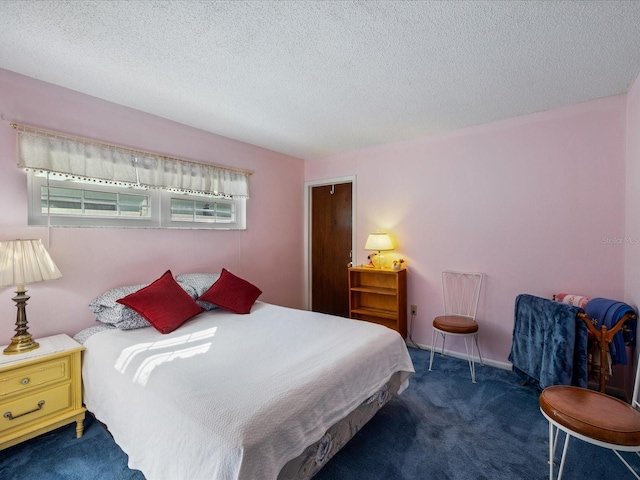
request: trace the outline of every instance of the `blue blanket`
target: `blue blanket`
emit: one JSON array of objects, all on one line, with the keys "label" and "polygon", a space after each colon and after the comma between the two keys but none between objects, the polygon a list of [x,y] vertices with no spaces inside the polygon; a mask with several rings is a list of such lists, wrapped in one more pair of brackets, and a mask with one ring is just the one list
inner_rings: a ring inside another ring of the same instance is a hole
[{"label": "blue blanket", "polygon": [[514,371],[526,381],[541,389],[554,385],[573,385],[587,387],[587,328],[583,321],[577,317],[577,313],[582,312],[580,308],[566,304],[521,293],[516,299],[515,305],[513,339],[509,360],[513,365]]},{"label": "blue blanket", "polygon": [[[589,301],[585,309],[587,316],[593,320],[595,327],[599,330],[603,324],[609,329],[613,328],[617,322],[621,319],[628,313],[635,313],[635,310],[627,304],[622,302],[603,298],[595,298]],[[628,320],[622,330],[617,333],[613,338],[609,348],[612,365],[620,364],[627,365],[627,358],[625,344],[635,345],[635,340],[636,320]]]}]

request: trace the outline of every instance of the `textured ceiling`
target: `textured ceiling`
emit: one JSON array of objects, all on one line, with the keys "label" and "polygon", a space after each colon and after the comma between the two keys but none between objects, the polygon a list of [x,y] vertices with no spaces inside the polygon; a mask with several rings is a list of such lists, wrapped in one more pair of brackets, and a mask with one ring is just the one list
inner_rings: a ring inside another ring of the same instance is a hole
[{"label": "textured ceiling", "polygon": [[627,92],[640,72],[640,1],[284,1],[0,1],[0,67],[225,136],[302,158],[310,158],[460,128]]}]

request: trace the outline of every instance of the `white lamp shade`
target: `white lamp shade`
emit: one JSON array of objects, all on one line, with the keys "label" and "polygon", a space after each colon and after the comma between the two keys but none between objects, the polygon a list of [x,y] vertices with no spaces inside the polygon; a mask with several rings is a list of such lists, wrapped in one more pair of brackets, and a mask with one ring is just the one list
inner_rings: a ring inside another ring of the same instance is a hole
[{"label": "white lamp shade", "polygon": [[32,240],[20,240],[4,241],[0,242],[0,287],[9,286],[22,286],[32,283],[57,279],[63,276],[44,247],[40,239],[34,239]]},{"label": "white lamp shade", "polygon": [[393,250],[393,244],[390,237],[387,233],[373,233],[368,236],[364,249],[374,251],[384,251]]}]

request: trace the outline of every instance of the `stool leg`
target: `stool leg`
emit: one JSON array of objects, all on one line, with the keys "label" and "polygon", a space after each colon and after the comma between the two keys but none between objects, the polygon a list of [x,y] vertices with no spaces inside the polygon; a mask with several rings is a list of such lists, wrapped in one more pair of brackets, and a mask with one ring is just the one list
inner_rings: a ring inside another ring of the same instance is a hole
[{"label": "stool leg", "polygon": [[473,339],[470,339],[471,343],[471,355],[469,351],[468,341],[468,337],[464,337],[465,347],[471,375],[472,383],[476,383],[475,378],[475,373],[474,350],[474,344]]},{"label": "stool leg", "polygon": [[445,356],[444,352],[445,348],[446,335],[444,333],[440,332],[440,334],[442,337],[442,344],[441,355]]},{"label": "stool leg", "polygon": [[477,332],[474,336],[476,345],[476,350],[477,350],[480,361],[481,364],[484,365],[483,361],[479,347],[478,342],[478,336]]},{"label": "stool leg", "polygon": [[566,437],[565,440],[560,466],[558,474],[557,480],[561,480],[567,452],[570,436],[569,434],[565,432]]},{"label": "stool leg", "polygon": [[432,345],[431,349],[429,367],[429,371],[433,370],[432,369],[432,365],[437,341],[437,338],[438,332],[434,330],[433,332]]},{"label": "stool leg", "polygon": [[[640,480],[640,475],[638,475],[634,469],[622,456],[617,450],[613,450],[613,451],[616,455],[629,470],[634,476],[636,479]],[[639,456],[640,454],[640,453],[636,452]]]},{"label": "stool leg", "polygon": [[549,424],[549,480],[553,480],[554,459],[555,449],[554,429],[553,425],[550,421]]}]

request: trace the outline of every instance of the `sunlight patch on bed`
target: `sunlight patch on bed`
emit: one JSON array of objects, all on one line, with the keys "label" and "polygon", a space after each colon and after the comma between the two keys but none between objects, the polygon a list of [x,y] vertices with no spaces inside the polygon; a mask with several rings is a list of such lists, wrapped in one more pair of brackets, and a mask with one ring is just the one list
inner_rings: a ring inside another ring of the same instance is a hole
[{"label": "sunlight patch on bed", "polygon": [[143,361],[133,378],[134,382],[144,386],[146,385],[151,374],[154,369],[162,364],[178,359],[185,359],[199,354],[206,353],[212,344],[210,342],[205,344],[171,352],[167,352],[151,356]]},{"label": "sunlight patch on bed", "polygon": [[[114,365],[115,369],[121,373],[125,373],[134,359],[145,352],[161,349],[171,349],[201,341],[213,337],[217,330],[217,326],[212,328],[155,342],[140,343],[124,349]],[[136,374],[136,379],[142,368],[149,363],[152,359],[162,357],[172,357],[159,363],[163,363],[176,358],[187,358],[196,354],[206,352],[212,343],[207,343],[202,345],[188,347],[180,350],[171,351],[152,356],[145,360]],[[156,359],[156,365],[159,364]],[[182,356],[178,355],[182,352]]]}]

